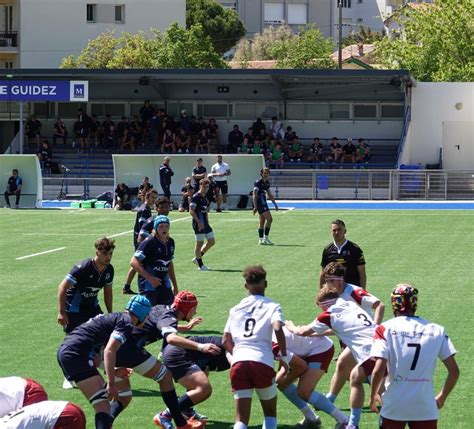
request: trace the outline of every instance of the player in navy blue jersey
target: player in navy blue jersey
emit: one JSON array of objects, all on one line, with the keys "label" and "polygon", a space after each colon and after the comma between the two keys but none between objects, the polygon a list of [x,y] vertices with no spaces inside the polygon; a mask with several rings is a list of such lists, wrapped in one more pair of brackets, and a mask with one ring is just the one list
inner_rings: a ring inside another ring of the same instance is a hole
[{"label": "player in navy blue jersey", "polygon": [[151,301],[154,306],[160,304],[167,305],[171,305],[178,291],[178,287],[173,264],[174,252],[175,247],[174,240],[169,236],[170,222],[169,217],[160,215],[155,218],[153,233],[142,242],[140,244],[130,262],[131,267],[139,274],[138,282],[140,294],[144,295]]},{"label": "player in navy blue jersey", "polygon": [[[133,239],[134,249],[136,250],[138,246],[139,242],[139,234],[143,225],[147,222],[146,221],[152,217],[152,210],[155,206],[156,202],[158,198],[158,192],[153,189],[148,189],[145,194],[145,200],[143,204],[137,209],[136,217],[133,234]],[[135,295],[136,293],[131,290],[130,284],[134,277],[134,270],[130,280],[126,282],[122,290],[123,294],[128,294]]]},{"label": "player in navy blue jersey", "polygon": [[[203,263],[202,258],[215,243],[214,233],[208,221],[209,202],[206,197],[211,182],[207,179],[201,179],[199,191],[195,193],[191,199],[190,206],[190,213],[192,217],[192,225],[195,235],[196,242],[195,249],[195,256],[192,261],[196,264],[201,271],[209,271],[210,269]],[[204,240],[207,240],[205,244],[204,246]]]},{"label": "player in navy blue jersey", "polygon": [[[192,350],[198,350],[206,354],[219,354],[221,349],[212,343],[199,343],[178,335],[179,331],[192,329],[196,324],[200,323],[202,319],[193,317],[196,311],[198,303],[196,296],[192,293],[187,291],[183,291],[177,294],[171,307],[159,305],[153,307],[144,326],[135,328],[132,333],[132,341],[128,342],[118,352],[116,366],[132,368],[135,372],[160,383],[160,389],[165,392],[172,388],[172,380],[171,375],[167,370],[166,366],[160,364],[154,357],[143,348],[147,345],[163,339],[163,347],[166,351],[167,344]],[[131,393],[129,380],[125,379],[120,382],[120,391],[125,394],[121,400],[123,409],[131,402]],[[156,424],[166,429],[171,429],[171,415],[163,416],[157,415],[154,420]],[[170,407],[171,399],[166,404],[170,409],[176,423],[176,413]],[[189,321],[188,326],[178,326],[178,322],[182,320]],[[195,424],[191,418],[190,423]],[[178,427],[181,424],[177,422]]]},{"label": "player in navy blue jersey", "polygon": [[268,168],[263,168],[260,173],[261,178],[254,183],[253,196],[253,212],[254,216],[258,211],[259,217],[259,227],[258,232],[260,245],[274,245],[269,239],[270,230],[273,219],[270,210],[268,206],[267,197],[272,201],[276,210],[278,210],[278,207],[273,195],[270,190],[270,181],[269,183],[270,171]]},{"label": "player in navy blue jersey", "polygon": [[[115,380],[115,367],[117,350],[130,338],[134,326],[138,326],[144,323],[151,309],[151,304],[144,296],[133,296],[127,304],[125,312],[112,313],[105,315],[100,315],[79,326],[66,336],[57,353],[58,361],[67,380],[76,382],[78,387],[95,409],[95,429],[110,429],[113,421],[109,399],[117,400],[119,393]],[[101,346],[105,346],[104,353],[104,365],[107,376],[107,384],[104,386],[104,381],[90,356]]]},{"label": "player in navy blue jersey", "polygon": [[[164,349],[162,358],[164,364],[172,374],[174,380],[186,388],[186,393],[179,398],[180,407],[184,415],[188,418],[193,418],[206,424],[208,418],[198,413],[194,408],[194,406],[208,399],[213,391],[207,375],[210,371],[224,371],[230,369],[230,364],[225,350],[222,345],[222,340],[220,336],[190,336],[185,338],[200,344],[215,344],[220,350],[219,354],[214,355],[196,350],[185,349],[173,345],[169,345]],[[160,414],[171,418],[169,409]]]}]

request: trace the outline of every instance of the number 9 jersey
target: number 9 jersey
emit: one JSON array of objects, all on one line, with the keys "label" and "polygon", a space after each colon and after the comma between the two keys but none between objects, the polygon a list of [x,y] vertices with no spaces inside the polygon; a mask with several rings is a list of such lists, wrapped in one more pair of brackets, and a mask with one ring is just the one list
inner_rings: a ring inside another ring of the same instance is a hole
[{"label": "number 9 jersey", "polygon": [[228,319],[225,327],[224,332],[231,334],[234,343],[234,347],[232,355],[232,364],[241,361],[247,361],[260,362],[273,368],[272,338],[273,330],[272,323],[276,321],[284,322],[281,306],[277,303],[266,297],[258,295],[250,295],[242,300],[241,302],[230,310]]}]

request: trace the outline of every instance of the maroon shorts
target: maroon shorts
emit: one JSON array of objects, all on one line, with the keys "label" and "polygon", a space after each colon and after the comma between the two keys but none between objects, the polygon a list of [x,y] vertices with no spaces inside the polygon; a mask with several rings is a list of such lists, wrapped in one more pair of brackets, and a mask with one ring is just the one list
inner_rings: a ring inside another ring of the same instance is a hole
[{"label": "maroon shorts", "polygon": [[60,415],[53,429],[86,429],[86,418],[84,413],[80,407],[72,403],[68,403]]},{"label": "maroon shorts", "polygon": [[373,369],[374,369],[376,360],[371,358],[369,358],[360,365],[364,370],[367,377],[369,377],[372,375]]},{"label": "maroon shorts", "polygon": [[404,429],[407,424],[409,429],[437,429],[437,420],[419,421],[397,421],[381,417],[381,422],[380,429]]},{"label": "maroon shorts", "polygon": [[303,358],[308,364],[312,362],[320,363],[320,369],[326,372],[327,373],[330,364],[333,358],[335,351],[335,350],[334,346],[331,346],[328,350],[324,351],[324,352],[313,355],[308,356]]},{"label": "maroon shorts", "polygon": [[48,400],[47,394],[42,386],[37,382],[31,379],[26,378],[26,383],[23,403],[23,407],[29,405]]},{"label": "maroon shorts", "polygon": [[269,387],[274,383],[275,376],[275,372],[273,368],[263,363],[250,361],[240,361],[233,365],[230,372],[230,376],[232,391],[251,389],[255,388],[257,389],[261,389]]}]

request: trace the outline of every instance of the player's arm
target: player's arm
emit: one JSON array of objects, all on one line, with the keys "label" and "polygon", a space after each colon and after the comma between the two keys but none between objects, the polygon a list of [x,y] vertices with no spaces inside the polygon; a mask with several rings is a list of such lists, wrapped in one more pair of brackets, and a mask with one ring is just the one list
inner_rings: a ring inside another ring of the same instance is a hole
[{"label": "player's arm", "polygon": [[104,302],[107,309],[108,313],[112,313],[113,309],[113,293],[112,284],[106,284],[103,289],[104,291]]},{"label": "player's arm", "polygon": [[234,344],[232,336],[230,332],[225,332],[223,333],[222,342],[223,346],[227,352],[228,353],[232,354],[233,352]]},{"label": "player's arm", "polygon": [[374,309],[374,321],[377,326],[378,324],[382,323],[384,314],[385,306],[380,300],[377,300],[372,306],[373,311]]},{"label": "player's arm", "polygon": [[57,320],[60,325],[66,326],[68,322],[68,317],[66,311],[66,302],[67,290],[74,285],[67,280],[68,279],[64,279],[60,284],[58,288],[58,315]]},{"label": "player's arm", "polygon": [[104,350],[104,368],[107,375],[107,391],[109,398],[118,399],[118,394],[119,392],[115,384],[115,371],[116,353],[121,346],[122,342],[115,338],[111,337],[108,342]]},{"label": "player's arm", "polygon": [[325,268],[321,267],[319,278],[319,284],[320,288],[322,288],[325,282],[324,274],[323,273],[323,269]]},{"label": "player's arm", "polygon": [[444,384],[441,390],[436,397],[436,401],[438,409],[442,408],[447,398],[455,386],[458,380],[460,373],[460,371],[456,361],[454,355],[453,355],[442,361],[448,371],[448,374]]},{"label": "player's arm", "polygon": [[228,169],[227,169],[225,174],[224,172],[224,176],[230,176],[231,175],[231,171],[232,170]]},{"label": "player's arm", "polygon": [[155,288],[161,285],[161,280],[157,277],[153,276],[145,270],[142,264],[139,259],[136,258],[138,257],[133,256],[130,262],[131,267],[140,275],[144,278]]},{"label": "player's arm", "polygon": [[379,394],[380,389],[385,378],[386,371],[387,367],[387,360],[380,357],[375,358],[376,362],[372,373],[371,384],[370,407],[373,412],[378,414],[378,410],[377,405],[382,403]]},{"label": "player's arm", "polygon": [[253,214],[257,213],[257,209],[258,195],[258,189],[255,187],[252,194],[253,204]]},{"label": "player's arm", "polygon": [[289,358],[287,354],[286,342],[286,338],[283,329],[284,324],[281,320],[276,320],[272,322],[272,326],[275,334],[280,351],[281,356],[280,361],[282,366],[285,370],[285,375],[289,372]]},{"label": "player's arm", "polygon": [[169,344],[189,350],[193,350],[216,355],[220,353],[220,348],[214,344],[210,343],[202,344],[182,337],[175,333],[171,333],[166,336],[166,340]]},{"label": "player's arm", "polygon": [[294,334],[302,336],[309,336],[313,334],[314,332],[311,326],[309,325],[296,326],[291,320],[287,320],[285,324],[286,328],[291,332]]},{"label": "player's arm", "polygon": [[363,264],[357,266],[358,272],[359,273],[360,287],[362,287],[365,291],[366,289],[366,284],[367,278],[366,273],[365,264]]},{"label": "player's arm", "polygon": [[178,286],[175,273],[173,261],[172,260],[169,264],[168,269],[168,275],[170,279],[173,286],[173,293],[175,296],[178,292]]},{"label": "player's arm", "polygon": [[201,230],[204,228],[204,225],[200,220],[196,213],[195,209],[195,205],[192,204],[194,203],[191,203],[189,208],[189,212],[194,220],[198,226],[198,229]]},{"label": "player's arm", "polygon": [[270,200],[274,205],[275,209],[278,210],[278,207],[276,202],[274,196],[270,190],[267,190],[267,195]]},{"label": "player's arm", "polygon": [[188,332],[192,330],[193,328],[201,323],[202,323],[203,319],[202,317],[194,317],[196,318],[192,318],[186,325],[178,325],[177,328],[178,332]]}]

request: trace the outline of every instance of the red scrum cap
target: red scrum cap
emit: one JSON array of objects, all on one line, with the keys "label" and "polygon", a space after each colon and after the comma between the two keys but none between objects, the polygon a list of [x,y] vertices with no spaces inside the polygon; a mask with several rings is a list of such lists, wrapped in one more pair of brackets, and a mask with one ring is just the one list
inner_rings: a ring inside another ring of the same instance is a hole
[{"label": "red scrum cap", "polygon": [[197,307],[198,302],[197,298],[195,294],[189,291],[181,291],[175,296],[173,306],[175,309],[179,311],[186,317],[193,308]]}]

